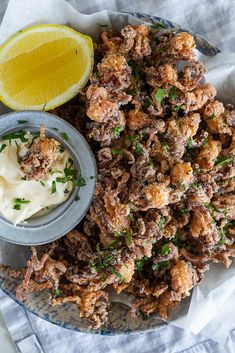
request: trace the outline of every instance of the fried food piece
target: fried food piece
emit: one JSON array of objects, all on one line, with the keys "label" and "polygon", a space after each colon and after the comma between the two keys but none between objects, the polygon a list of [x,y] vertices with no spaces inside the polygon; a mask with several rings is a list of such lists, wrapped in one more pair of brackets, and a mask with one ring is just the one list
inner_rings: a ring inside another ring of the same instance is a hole
[{"label": "fried food piece", "polygon": [[200,238],[203,242],[209,245],[213,245],[215,242],[219,241],[219,235],[215,225],[213,221],[213,219],[208,209],[207,209],[203,206],[193,207],[193,216],[191,220],[190,227],[190,229],[192,237],[196,238]]},{"label": "fried food piece", "polygon": [[127,125],[130,130],[138,130],[142,129],[146,127],[153,127],[158,130],[157,131],[161,132],[163,131],[165,126],[164,122],[160,119],[153,119],[149,117],[150,116],[142,111],[141,110],[141,106],[139,102],[137,100],[133,99],[131,103],[135,105],[135,108],[129,111],[127,117]]},{"label": "fried food piece", "polygon": [[60,144],[59,142],[52,138],[46,138],[45,133],[45,127],[42,125],[40,128],[40,134],[39,138],[35,139],[25,157],[23,157],[20,169],[25,175],[27,179],[33,180],[38,179],[45,175],[49,170],[58,157]]},{"label": "fried food piece", "polygon": [[178,33],[170,40],[169,45],[168,53],[177,57],[178,58],[180,57],[185,60],[192,60],[195,54],[194,54],[193,50],[196,46],[195,41],[193,36],[186,32],[181,32],[179,33]]},{"label": "fried food piece", "polygon": [[193,182],[194,178],[193,174],[193,170],[191,166],[191,163],[185,162],[182,162],[175,164],[171,171],[171,183],[175,185],[182,185],[185,187],[189,186],[189,184]]},{"label": "fried food piece", "polygon": [[119,91],[128,88],[130,84],[130,79],[131,69],[128,65],[126,60],[124,56],[115,54],[109,54],[103,58],[101,62],[97,65],[98,69],[99,77],[99,81],[101,85],[112,90]]},{"label": "fried food piece", "polygon": [[144,192],[149,204],[149,207],[154,208],[158,208],[160,209],[164,207],[169,204],[170,200],[169,198],[170,194],[170,190],[166,185],[165,183],[154,183],[149,185],[144,188]]},{"label": "fried food piece", "polygon": [[224,107],[222,103],[216,100],[215,101],[209,102],[206,106],[204,112],[204,118],[209,128],[213,133],[217,133],[233,135],[231,130],[227,124],[223,114],[225,111]]},{"label": "fried food piece", "polygon": [[172,268],[170,272],[171,272],[171,278],[172,276],[171,285],[173,290],[179,294],[183,298],[190,295],[190,291],[195,285],[198,281],[198,276],[196,270],[195,270],[190,262],[186,262],[183,260],[179,260]]},{"label": "fried food piece", "polygon": [[197,155],[196,160],[195,160],[203,171],[210,170],[214,167],[215,162],[221,151],[222,150],[222,146],[221,142],[216,140],[210,139],[209,141],[208,139],[208,144],[201,147]]},{"label": "fried food piece", "polygon": [[97,329],[101,327],[107,319],[108,312],[109,302],[108,294],[106,292],[102,291],[92,292],[84,291],[82,293],[80,302],[78,304],[79,311],[81,318],[85,318],[87,320],[91,323],[93,329]]}]

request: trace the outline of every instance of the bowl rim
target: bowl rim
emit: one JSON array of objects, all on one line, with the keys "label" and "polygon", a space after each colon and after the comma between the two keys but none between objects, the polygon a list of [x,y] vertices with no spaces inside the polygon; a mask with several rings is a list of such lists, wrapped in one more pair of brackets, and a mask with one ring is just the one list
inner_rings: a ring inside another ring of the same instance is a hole
[{"label": "bowl rim", "polygon": [[[168,326],[168,322],[162,321],[162,324],[155,327],[143,328],[131,330],[109,330],[105,328],[102,328],[99,330],[86,329],[69,324],[64,322],[60,320],[52,320],[39,312],[32,309],[27,306],[27,304],[18,301],[12,292],[10,292],[7,288],[3,287],[3,280],[0,276],[0,288],[12,299],[17,303],[30,312],[35,315],[53,324],[55,324],[63,328],[82,333],[97,334],[111,336],[124,334],[125,335],[131,335],[156,331]],[[197,48],[204,54],[210,56],[214,56],[221,51],[215,45],[205,38],[199,34],[195,32],[188,29],[185,29],[176,23],[163,18],[143,13],[127,11],[115,11],[118,15],[123,14],[129,14],[137,18],[144,20],[152,24],[155,22],[159,22],[166,26],[166,27],[170,29],[174,29],[174,28],[178,31],[186,31],[194,36],[197,44]]]}]

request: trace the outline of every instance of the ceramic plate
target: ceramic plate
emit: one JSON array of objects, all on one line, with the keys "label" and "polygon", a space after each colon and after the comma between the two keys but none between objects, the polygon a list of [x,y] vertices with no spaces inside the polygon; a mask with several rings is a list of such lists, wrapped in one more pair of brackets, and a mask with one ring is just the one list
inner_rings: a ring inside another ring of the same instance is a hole
[{"label": "ceramic plate", "polygon": [[[71,330],[82,332],[97,333],[106,335],[129,334],[151,331],[164,327],[167,324],[156,315],[144,320],[142,318],[134,319],[129,316],[129,306],[119,303],[112,303],[108,323],[99,330],[89,330],[87,323],[79,318],[76,306],[72,304],[66,304],[62,306],[53,307],[47,304],[47,293],[36,293],[30,296],[26,304],[19,303],[32,313],[50,322]],[[158,22],[162,24],[167,28],[173,28],[179,31],[186,31],[194,35],[198,50],[204,54],[210,56],[216,55],[219,51],[214,45],[198,34],[185,29],[176,24],[164,19],[157,17],[139,13],[128,13],[131,15],[146,22],[154,23]],[[11,264],[15,266],[24,266],[28,255],[28,248],[10,244],[0,241],[0,263]],[[15,297],[15,290],[18,282],[0,277],[0,287],[5,292],[13,299],[17,301]],[[183,315],[187,310],[191,298],[189,298],[182,303],[179,309],[174,312],[174,317]],[[16,263],[14,254],[18,254]],[[122,14],[118,13],[118,17]]]}]

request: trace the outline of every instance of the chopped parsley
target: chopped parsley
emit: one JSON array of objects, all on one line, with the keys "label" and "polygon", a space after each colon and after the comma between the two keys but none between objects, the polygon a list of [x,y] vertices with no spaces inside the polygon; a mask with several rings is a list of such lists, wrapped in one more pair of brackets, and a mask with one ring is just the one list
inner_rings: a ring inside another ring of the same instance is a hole
[{"label": "chopped parsley", "polygon": [[14,139],[20,139],[22,143],[23,142],[27,142],[28,140],[29,139],[24,136],[28,133],[26,132],[28,131],[20,130],[19,131],[7,134],[2,137],[3,140],[10,140],[10,141]]},{"label": "chopped parsley", "polygon": [[168,245],[169,244],[166,244],[162,246],[161,250],[163,255],[168,255],[170,253],[170,249]]},{"label": "chopped parsley", "polygon": [[119,126],[117,126],[113,128],[113,133],[116,138],[120,135],[121,127]]},{"label": "chopped parsley", "polygon": [[164,141],[162,142],[161,143],[162,147],[165,152],[167,152],[169,148],[168,144]]},{"label": "chopped parsley", "polygon": [[182,216],[189,213],[189,209],[188,208],[184,208],[180,210],[179,209],[178,216],[180,217],[184,217]]},{"label": "chopped parsley", "polygon": [[53,127],[53,130],[58,131],[58,128]]},{"label": "chopped parsley", "polygon": [[110,272],[111,272],[116,275],[116,276],[120,278],[121,282],[121,284],[123,284],[125,280],[124,281],[124,276],[120,273],[116,271],[113,267],[110,267]]},{"label": "chopped parsley", "polygon": [[86,185],[85,179],[82,177],[80,177],[76,180],[72,180],[73,184],[76,186],[81,187]]},{"label": "chopped parsley", "polygon": [[150,107],[150,106],[152,103],[150,99],[149,98],[145,98],[144,101],[145,106],[146,108]]},{"label": "chopped parsley", "polygon": [[17,120],[18,124],[23,124],[28,122],[28,120]]},{"label": "chopped parsley", "polygon": [[213,113],[212,113],[207,120],[210,120],[216,117],[217,116]]},{"label": "chopped parsley", "polygon": [[169,94],[168,95],[170,100],[172,100],[178,95],[176,94],[177,88],[174,86],[172,86],[169,91]]},{"label": "chopped parsley", "polygon": [[176,105],[174,109],[175,112],[180,112],[178,111],[182,108],[181,107],[180,105]]},{"label": "chopped parsley", "polygon": [[203,142],[204,147],[205,146],[208,146],[208,138],[205,138]]},{"label": "chopped parsley", "polygon": [[226,210],[220,209],[213,204],[211,204],[209,203],[205,202],[203,203],[206,208],[213,212],[224,213],[228,212],[226,211],[228,210],[224,209]]},{"label": "chopped parsley", "polygon": [[56,181],[53,180],[52,182],[51,193],[52,194],[54,194],[55,193],[57,189],[56,188]]},{"label": "chopped parsley", "polygon": [[146,256],[142,257],[139,261],[138,259],[135,263],[135,269],[140,272],[143,270],[144,266],[148,263],[149,259],[150,258],[148,258]]},{"label": "chopped parsley", "polygon": [[225,157],[227,156],[219,158],[215,161],[215,165],[218,166],[223,166],[228,164],[232,162],[233,160],[233,158],[231,157]]},{"label": "chopped parsley", "polygon": [[6,144],[2,144],[0,148],[0,153],[8,146]]},{"label": "chopped parsley", "polygon": [[54,295],[54,296],[58,297],[59,296],[63,293],[62,292],[60,289],[56,289],[56,291],[55,289],[53,293]]},{"label": "chopped parsley", "polygon": [[123,153],[123,149],[111,149],[111,153],[114,155],[121,155]]},{"label": "chopped parsley", "polygon": [[69,141],[69,136],[66,134],[68,133],[62,132],[60,134],[62,138],[66,141]]},{"label": "chopped parsley", "polygon": [[170,262],[168,261],[165,261],[155,264],[152,265],[152,269],[155,270],[166,269],[170,267]]},{"label": "chopped parsley", "polygon": [[162,89],[160,88],[156,91],[155,96],[155,98],[158,103],[161,104],[162,100],[167,94],[167,90],[166,89]]},{"label": "chopped parsley", "polygon": [[162,215],[158,224],[160,229],[163,229],[166,222],[165,218],[164,218]]},{"label": "chopped parsley", "polygon": [[156,29],[163,28],[161,29],[166,29],[167,27],[163,24],[159,22],[157,22],[153,24],[152,23],[151,28]]},{"label": "chopped parsley", "polygon": [[32,201],[26,200],[23,198],[14,198],[13,200],[14,204],[13,209],[18,210],[22,209],[21,208],[21,205],[26,204],[28,204]]},{"label": "chopped parsley", "polygon": [[79,201],[80,200],[80,196],[78,195],[76,195],[75,200],[75,201]]},{"label": "chopped parsley", "polygon": [[44,181],[40,180],[40,184],[45,187],[45,185],[46,185]]},{"label": "chopped parsley", "polygon": [[138,143],[137,143],[134,148],[134,151],[137,156],[140,156],[142,153],[142,145]]},{"label": "chopped parsley", "polygon": [[187,146],[189,149],[193,148],[193,141],[192,137],[189,137],[187,144]]},{"label": "chopped parsley", "polygon": [[135,220],[135,218],[132,212],[130,212],[128,216],[131,221],[134,222]]},{"label": "chopped parsley", "polygon": [[128,138],[131,142],[135,142],[139,140],[139,136],[138,135],[130,134],[129,136],[128,134]]}]

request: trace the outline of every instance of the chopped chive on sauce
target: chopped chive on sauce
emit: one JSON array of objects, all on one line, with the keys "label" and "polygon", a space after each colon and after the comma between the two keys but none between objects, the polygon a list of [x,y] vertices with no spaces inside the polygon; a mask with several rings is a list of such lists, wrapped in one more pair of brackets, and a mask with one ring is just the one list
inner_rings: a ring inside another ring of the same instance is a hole
[{"label": "chopped chive on sauce", "polygon": [[52,182],[51,193],[52,194],[53,194],[57,191],[56,186],[56,181],[53,180]]},{"label": "chopped chive on sauce", "polygon": [[2,144],[0,148],[0,153],[8,146],[6,144]]},{"label": "chopped chive on sauce", "polygon": [[21,209],[21,205],[26,204],[28,204],[32,201],[26,200],[23,198],[14,198],[13,200],[14,206],[13,204],[13,209],[18,210],[20,210]]},{"label": "chopped chive on sauce", "polygon": [[3,140],[10,140],[10,141],[14,139],[20,139],[22,143],[23,142],[27,142],[28,140],[29,139],[24,136],[27,134],[27,131],[23,130],[19,130],[19,131],[7,134],[2,137]]},{"label": "chopped chive on sauce", "polygon": [[45,185],[46,185],[44,181],[40,180],[40,184],[45,187]]}]

